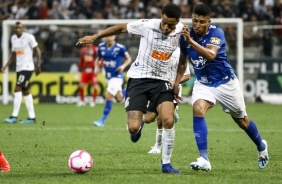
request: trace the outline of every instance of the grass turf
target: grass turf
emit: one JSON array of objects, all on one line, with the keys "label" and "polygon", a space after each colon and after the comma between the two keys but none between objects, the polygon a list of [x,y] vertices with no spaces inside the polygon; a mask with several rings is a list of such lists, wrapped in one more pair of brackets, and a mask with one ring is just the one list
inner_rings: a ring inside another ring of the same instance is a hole
[{"label": "grass turf", "polygon": [[[248,183],[264,184],[271,183],[280,183],[282,179],[281,173],[282,167],[281,135],[282,131],[281,114],[282,107],[278,105],[260,104],[247,104],[248,115],[257,125],[263,138],[268,141],[270,158],[270,162],[267,168],[263,170],[258,169],[256,147],[248,137],[232,120],[230,116],[224,113],[218,104],[209,111],[206,117],[209,130],[208,138],[209,142],[209,153],[212,166],[212,171],[208,173],[191,171],[188,164],[195,160],[198,154],[193,136],[191,106],[186,104],[180,105],[179,112],[180,119],[176,126],[176,138],[172,158],[172,163],[174,167],[181,170],[182,175],[172,175],[160,173],[161,155],[151,155],[147,153],[155,141],[156,124],[145,125],[143,130],[141,139],[136,143],[131,143],[128,133],[126,129],[124,104],[114,104],[112,111],[107,120],[105,127],[93,127],[92,122],[100,117],[103,110],[103,105],[97,105],[93,109],[88,106],[79,108],[74,105],[62,104],[42,104],[34,106],[37,116],[37,123],[33,125],[11,124],[6,124],[3,120],[11,115],[12,105],[0,106],[0,133],[1,137],[0,148],[11,164],[11,173],[0,173],[0,183],[7,184],[43,184],[98,183],[108,184],[113,183],[174,183],[178,184],[183,183],[225,183],[229,184]],[[81,175],[73,173],[68,167],[68,156],[77,149],[84,149],[92,155],[94,163],[93,167],[88,173]],[[18,119],[27,119],[27,113],[23,103]]]}]

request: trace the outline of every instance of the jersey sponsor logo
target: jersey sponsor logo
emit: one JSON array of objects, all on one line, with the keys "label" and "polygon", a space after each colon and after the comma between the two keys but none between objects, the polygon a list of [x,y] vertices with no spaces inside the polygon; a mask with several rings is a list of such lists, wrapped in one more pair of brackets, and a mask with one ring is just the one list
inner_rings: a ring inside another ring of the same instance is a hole
[{"label": "jersey sponsor logo", "polygon": [[157,51],[158,50],[153,50],[151,54],[151,57],[155,59],[160,60],[166,61],[167,60],[171,57],[172,53]]},{"label": "jersey sponsor logo", "polygon": [[104,66],[107,67],[115,68],[116,66],[116,62],[113,60],[109,60],[111,61],[104,61]]},{"label": "jersey sponsor logo", "polygon": [[148,19],[142,19],[142,22],[148,22]]},{"label": "jersey sponsor logo", "polygon": [[219,38],[215,37],[211,37],[210,40],[211,43],[219,45],[221,41]]},{"label": "jersey sponsor logo", "polygon": [[208,61],[205,59],[201,56],[200,55],[198,59],[195,59],[191,58],[191,61],[196,69],[201,69],[206,65],[204,64]]},{"label": "jersey sponsor logo", "polygon": [[15,51],[16,53],[16,55],[24,55],[24,50],[19,50]]}]

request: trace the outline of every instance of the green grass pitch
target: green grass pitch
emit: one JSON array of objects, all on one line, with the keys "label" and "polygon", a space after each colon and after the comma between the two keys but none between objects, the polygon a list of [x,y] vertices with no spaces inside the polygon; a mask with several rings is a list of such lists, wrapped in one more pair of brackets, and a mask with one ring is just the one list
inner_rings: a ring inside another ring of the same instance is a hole
[{"label": "green grass pitch", "polygon": [[[220,183],[233,184],[253,184],[282,183],[282,177],[282,106],[265,104],[247,104],[247,110],[249,117],[256,122],[262,137],[268,141],[270,158],[270,163],[266,169],[260,170],[257,165],[257,154],[256,147],[244,132],[234,123],[229,115],[222,112],[221,107],[217,105],[207,113],[206,119],[209,130],[209,152],[212,169],[210,173],[192,171],[188,164],[195,160],[198,155],[192,132],[192,124],[191,105],[181,104],[179,110],[180,119],[176,126],[176,138],[172,158],[172,163],[174,167],[182,171],[182,175],[172,175],[160,173],[161,155],[151,155],[147,153],[155,141],[156,123],[145,125],[143,130],[141,139],[136,143],[131,143],[126,127],[124,104],[115,104],[105,126],[100,128],[92,126],[92,122],[100,117],[103,110],[103,105],[97,105],[93,109],[88,106],[79,108],[74,105],[62,104],[42,104],[34,106],[37,116],[37,123],[33,125],[5,124],[3,120],[12,114],[12,105],[0,105],[0,148],[11,164],[11,173],[0,173],[0,184],[85,184],[89,183],[93,184],[102,183],[106,184],[147,183],[159,183],[180,184],[195,183],[216,184]],[[68,167],[68,159],[71,153],[79,149],[84,149],[92,155],[94,163],[92,168],[88,173],[81,175],[73,173]],[[27,113],[24,104],[22,104],[18,120],[27,118]]]}]

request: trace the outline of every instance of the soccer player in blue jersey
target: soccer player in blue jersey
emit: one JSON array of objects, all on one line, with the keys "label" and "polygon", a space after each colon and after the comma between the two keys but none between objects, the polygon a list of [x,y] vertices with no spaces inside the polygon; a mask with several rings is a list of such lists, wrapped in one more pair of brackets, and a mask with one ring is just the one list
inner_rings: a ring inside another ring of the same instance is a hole
[{"label": "soccer player in blue jersey", "polygon": [[[181,53],[178,68],[178,73],[175,81],[174,94],[179,94],[178,93],[178,85],[186,67],[186,58],[188,57],[194,69],[196,80],[194,84],[192,96],[193,112],[193,129],[196,142],[200,156],[196,161],[191,163],[190,165],[193,170],[211,171],[211,165],[209,161],[207,147],[208,149],[207,137],[208,131],[205,118],[206,112],[218,102],[222,107],[224,112],[229,113],[234,121],[237,123],[240,128],[244,130],[257,147],[258,155],[258,167],[261,169],[265,168],[268,164],[269,158],[267,146],[267,142],[261,138],[260,134],[255,124],[247,115],[244,99],[238,80],[231,67],[226,54],[226,42],[223,30],[219,27],[209,23],[211,22],[210,18],[211,12],[210,8],[204,4],[198,4],[193,8],[192,19],[192,29],[185,25],[182,30],[182,35],[180,39],[180,43]],[[181,100],[180,98],[175,95],[176,100]]]},{"label": "soccer player in blue jersey", "polygon": [[124,76],[123,72],[126,67],[132,62],[131,58],[125,46],[115,41],[115,36],[107,36],[105,42],[100,43],[98,47],[98,56],[96,62],[95,73],[98,73],[98,67],[99,63],[103,60],[105,72],[105,76],[107,81],[107,91],[105,97],[106,100],[104,108],[103,114],[99,120],[93,122],[94,125],[99,127],[104,126],[106,120],[112,108],[112,101],[114,97],[118,103],[123,100],[122,86],[124,80]]}]

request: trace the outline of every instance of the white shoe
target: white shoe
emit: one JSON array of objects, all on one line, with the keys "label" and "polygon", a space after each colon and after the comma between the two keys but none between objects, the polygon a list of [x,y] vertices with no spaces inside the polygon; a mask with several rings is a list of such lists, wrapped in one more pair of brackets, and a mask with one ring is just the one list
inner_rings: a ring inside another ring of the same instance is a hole
[{"label": "white shoe", "polygon": [[81,101],[80,100],[77,104],[77,107],[81,107],[86,105],[85,102]]},{"label": "white shoe", "polygon": [[267,142],[264,140],[261,141],[265,144],[265,150],[263,151],[258,152],[258,166],[260,169],[264,169],[268,164],[269,160],[268,149]]},{"label": "white shoe", "polygon": [[161,152],[161,147],[155,146],[153,146],[152,148],[151,146],[151,150],[147,153],[152,154],[160,154]]},{"label": "white shoe", "polygon": [[95,107],[95,102],[90,102],[89,106],[90,104],[90,107]]},{"label": "white shoe", "polygon": [[211,171],[211,166],[210,162],[203,158],[204,157],[200,157],[196,159],[198,160],[195,162],[190,163],[190,165],[191,169],[196,170],[196,171],[201,170],[206,172]]}]

